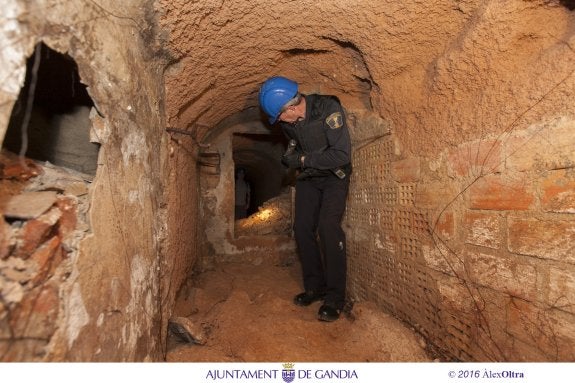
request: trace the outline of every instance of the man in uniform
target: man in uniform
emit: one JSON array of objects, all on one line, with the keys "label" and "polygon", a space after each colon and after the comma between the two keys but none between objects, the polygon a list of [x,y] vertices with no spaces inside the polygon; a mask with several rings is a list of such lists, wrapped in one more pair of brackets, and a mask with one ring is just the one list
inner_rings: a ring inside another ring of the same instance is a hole
[{"label": "man in uniform", "polygon": [[294,303],[300,306],[307,306],[316,301],[324,300],[318,312],[318,319],[325,321],[334,321],[338,319],[345,302],[346,276],[346,251],[345,234],[341,227],[341,222],[345,209],[351,171],[351,145],[349,133],[342,106],[336,97],[316,94],[304,95],[299,92],[297,83],[285,77],[271,77],[262,84],[259,94],[259,105],[269,118],[271,124],[279,122],[283,131],[290,141],[290,145],[282,158],[282,163],[290,168],[299,169],[299,174],[296,181],[295,216],[294,230],[302,267],[305,291],[295,296]]}]

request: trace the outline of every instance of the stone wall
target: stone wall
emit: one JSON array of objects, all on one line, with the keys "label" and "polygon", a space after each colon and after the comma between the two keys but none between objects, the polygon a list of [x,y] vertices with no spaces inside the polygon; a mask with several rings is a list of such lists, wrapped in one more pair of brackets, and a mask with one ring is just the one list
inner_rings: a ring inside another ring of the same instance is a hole
[{"label": "stone wall", "polygon": [[[0,359],[15,361],[129,361],[158,360],[162,358],[168,317],[179,280],[183,280],[194,253],[188,254],[187,264],[173,273],[165,273],[169,266],[174,264],[177,252],[167,253],[166,197],[163,192],[166,180],[167,135],[163,129],[163,85],[161,78],[165,58],[157,44],[153,4],[149,1],[98,2],[41,0],[32,2],[13,0],[3,3],[0,65],[3,80],[0,90],[0,138],[4,138],[4,130],[24,78],[26,58],[33,54],[35,45],[41,41],[56,51],[68,54],[77,64],[81,80],[86,86],[95,106],[91,128],[92,140],[100,144],[96,176],[87,184],[84,205],[64,187],[53,189],[53,185],[38,185],[34,177],[18,179],[25,192],[35,184],[35,191],[56,193],[52,208],[29,220],[9,218],[2,222],[3,240],[10,238],[2,248],[2,285]],[[7,300],[4,288],[7,283],[22,293]],[[6,205],[17,193],[3,193]]]}]

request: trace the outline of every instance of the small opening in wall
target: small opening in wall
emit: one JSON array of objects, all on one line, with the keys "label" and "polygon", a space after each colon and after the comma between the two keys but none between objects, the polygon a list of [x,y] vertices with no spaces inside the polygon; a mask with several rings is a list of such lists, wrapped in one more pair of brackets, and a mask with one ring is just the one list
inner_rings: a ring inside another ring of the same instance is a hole
[{"label": "small opening in wall", "polygon": [[[2,148],[18,154],[27,140],[25,156],[38,161],[45,161],[92,175],[96,173],[99,145],[90,142],[90,124],[89,113],[94,104],[87,91],[87,87],[80,80],[77,64],[70,56],[56,52],[41,42],[40,46],[28,60],[25,83],[14,106]],[[33,68],[35,58],[40,60],[36,74]],[[24,127],[27,111],[29,112],[29,123]],[[33,98],[28,96],[34,87]],[[31,107],[27,107],[27,103],[33,99]]]}]

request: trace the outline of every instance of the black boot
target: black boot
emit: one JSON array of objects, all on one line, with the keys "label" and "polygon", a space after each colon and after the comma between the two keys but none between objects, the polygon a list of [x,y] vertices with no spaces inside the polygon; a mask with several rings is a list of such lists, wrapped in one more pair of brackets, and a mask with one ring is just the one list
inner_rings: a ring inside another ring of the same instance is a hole
[{"label": "black boot", "polygon": [[295,296],[294,299],[294,304],[298,305],[299,306],[307,306],[314,302],[322,300],[325,296],[325,292],[319,291],[320,292],[312,291],[306,291]]},{"label": "black boot", "polygon": [[318,319],[321,321],[331,322],[336,321],[339,317],[341,310],[331,305],[327,304],[323,304],[320,308],[318,312]]}]

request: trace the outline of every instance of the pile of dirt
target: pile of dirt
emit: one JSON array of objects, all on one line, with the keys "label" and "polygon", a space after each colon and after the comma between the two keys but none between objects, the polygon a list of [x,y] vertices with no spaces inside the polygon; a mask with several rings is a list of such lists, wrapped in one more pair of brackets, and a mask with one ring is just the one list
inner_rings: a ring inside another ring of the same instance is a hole
[{"label": "pile of dirt", "polygon": [[428,362],[432,359],[424,352],[425,341],[399,321],[377,309],[372,303],[356,303],[350,313],[331,323],[318,321],[316,315],[321,303],[317,302],[308,307],[297,307],[292,302],[293,296],[301,291],[301,278],[299,264],[283,265],[229,263],[219,265],[214,269],[195,276],[181,292],[176,305],[174,315],[188,322],[195,333],[184,342],[182,337],[171,334],[167,358],[168,362],[274,362],[279,361],[318,362]]},{"label": "pile of dirt", "polygon": [[250,236],[273,235],[285,235],[290,233],[292,224],[291,200],[292,196],[291,190],[287,189],[282,194],[267,201],[263,205],[259,207],[257,212],[244,219],[235,220],[235,237]]}]

